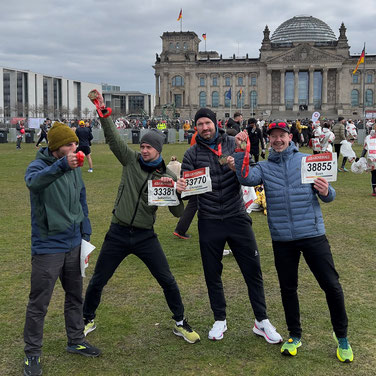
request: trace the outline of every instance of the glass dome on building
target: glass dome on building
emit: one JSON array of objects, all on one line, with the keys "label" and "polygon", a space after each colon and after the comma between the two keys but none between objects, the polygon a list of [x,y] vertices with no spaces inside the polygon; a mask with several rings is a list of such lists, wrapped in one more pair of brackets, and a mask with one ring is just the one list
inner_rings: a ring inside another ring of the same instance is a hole
[{"label": "glass dome on building", "polygon": [[274,32],[271,37],[271,42],[276,44],[298,42],[333,42],[338,40],[331,28],[324,22],[312,16],[296,16],[282,23]]}]

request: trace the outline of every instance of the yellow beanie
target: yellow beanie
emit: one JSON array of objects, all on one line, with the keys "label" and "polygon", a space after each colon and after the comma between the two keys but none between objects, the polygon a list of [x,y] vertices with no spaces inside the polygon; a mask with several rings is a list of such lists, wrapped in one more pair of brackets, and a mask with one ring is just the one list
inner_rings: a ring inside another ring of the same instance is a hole
[{"label": "yellow beanie", "polygon": [[51,151],[57,151],[60,147],[68,144],[74,142],[78,143],[78,138],[75,132],[65,124],[58,122],[54,122],[51,128],[48,133],[48,146]]}]

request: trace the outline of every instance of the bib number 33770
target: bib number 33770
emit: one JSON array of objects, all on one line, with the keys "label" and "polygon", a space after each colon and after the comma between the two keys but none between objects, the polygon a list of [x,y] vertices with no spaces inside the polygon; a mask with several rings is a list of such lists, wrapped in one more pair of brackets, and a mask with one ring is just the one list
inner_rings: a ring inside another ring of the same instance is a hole
[{"label": "bib number 33770", "polygon": [[182,192],[182,197],[193,195],[201,194],[207,192],[212,192],[212,185],[210,176],[209,167],[201,168],[191,171],[183,171],[183,177],[186,181],[187,186],[184,192]]},{"label": "bib number 33770", "polygon": [[166,183],[159,180],[148,180],[148,205],[161,206],[175,206],[179,205],[179,200],[176,193],[175,183],[173,182]]},{"label": "bib number 33770", "polygon": [[321,177],[325,178],[328,182],[337,181],[337,153],[323,153],[321,154],[316,154],[312,155],[302,158],[301,167],[301,175],[303,184],[308,183],[312,183],[316,178]]}]

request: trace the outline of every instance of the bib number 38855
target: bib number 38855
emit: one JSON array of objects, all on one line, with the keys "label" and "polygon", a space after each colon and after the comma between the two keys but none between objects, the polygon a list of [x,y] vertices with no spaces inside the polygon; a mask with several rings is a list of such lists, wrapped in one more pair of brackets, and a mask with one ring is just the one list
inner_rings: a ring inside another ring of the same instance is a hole
[{"label": "bib number 38855", "polygon": [[316,154],[306,157],[302,158],[301,167],[301,176],[303,184],[308,183],[312,183],[316,178],[321,177],[325,178],[329,182],[337,180],[337,153],[323,153],[321,154]]}]

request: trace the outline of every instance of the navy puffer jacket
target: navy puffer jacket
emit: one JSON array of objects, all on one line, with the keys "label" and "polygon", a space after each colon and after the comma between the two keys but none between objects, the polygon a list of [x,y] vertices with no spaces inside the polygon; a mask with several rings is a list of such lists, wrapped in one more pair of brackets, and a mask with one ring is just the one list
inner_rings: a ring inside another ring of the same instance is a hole
[{"label": "navy puffer jacket", "polygon": [[[218,156],[216,155],[197,137],[196,140],[198,142],[186,151],[182,163],[182,171],[190,171],[204,167],[209,167],[212,184],[212,191],[198,195],[198,218],[209,219],[222,219],[246,214],[245,207],[242,196],[241,187],[235,173],[226,165],[220,165]],[[222,154],[229,156],[233,154],[235,149],[235,141],[234,137],[226,135],[223,130],[219,128],[219,135],[216,141],[218,146],[221,142],[222,150]]]},{"label": "navy puffer jacket", "polygon": [[244,153],[237,153],[235,156],[236,170],[238,178],[241,184],[249,186],[255,186],[259,184],[264,184],[267,206],[268,215],[267,215],[271,236],[274,241],[291,241],[299,239],[321,236],[325,234],[325,229],[321,209],[317,196],[324,202],[329,202],[335,199],[335,191],[329,184],[329,193],[327,197],[322,196],[314,189],[312,184],[301,184],[301,161],[303,157],[308,155],[299,152],[295,145],[291,142],[287,149],[279,153],[271,150],[267,161],[263,161],[250,168],[249,174],[245,179],[240,174]]}]

